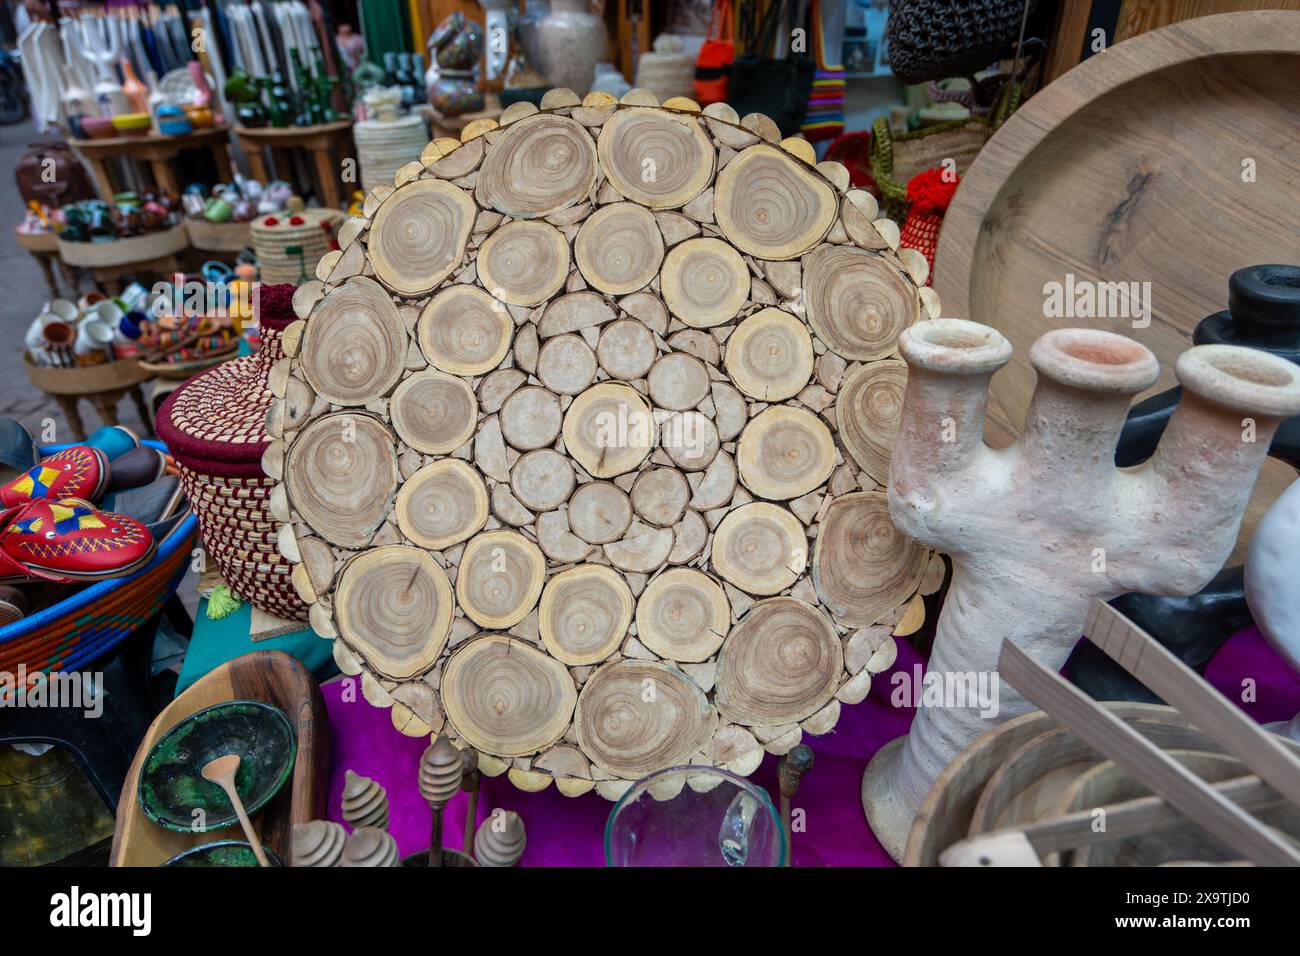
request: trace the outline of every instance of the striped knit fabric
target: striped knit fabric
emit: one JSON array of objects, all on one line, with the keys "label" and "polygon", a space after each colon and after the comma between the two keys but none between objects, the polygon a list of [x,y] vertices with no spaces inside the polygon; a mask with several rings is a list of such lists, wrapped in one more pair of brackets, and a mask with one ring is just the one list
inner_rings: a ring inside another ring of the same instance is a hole
[{"label": "striped knit fabric", "polygon": [[801,130],[807,139],[814,142],[834,138],[843,131],[845,82],[843,69],[826,70],[818,69],[815,75],[813,89]]}]

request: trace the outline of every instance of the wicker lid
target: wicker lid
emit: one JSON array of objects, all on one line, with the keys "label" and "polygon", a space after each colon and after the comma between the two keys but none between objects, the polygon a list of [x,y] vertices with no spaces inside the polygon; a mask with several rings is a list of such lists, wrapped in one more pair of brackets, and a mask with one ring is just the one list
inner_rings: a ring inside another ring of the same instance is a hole
[{"label": "wicker lid", "polygon": [[254,289],[254,313],[261,329],[262,347],[257,353],[227,362],[195,377],[171,394],[160,408],[156,423],[158,435],[177,459],[197,472],[238,476],[261,474],[261,456],[270,441],[265,429],[265,417],[272,398],[268,383],[271,366],[283,356],[279,334],[296,318],[292,308],[293,284],[259,285]]}]

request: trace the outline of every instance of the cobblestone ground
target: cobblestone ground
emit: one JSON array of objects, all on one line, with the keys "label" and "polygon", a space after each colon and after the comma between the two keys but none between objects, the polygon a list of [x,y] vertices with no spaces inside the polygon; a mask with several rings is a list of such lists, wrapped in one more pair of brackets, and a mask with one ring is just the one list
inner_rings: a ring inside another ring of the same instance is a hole
[{"label": "cobblestone ground", "polygon": [[[31,124],[0,127],[0,175],[7,177],[0,185],[0,279],[0,416],[19,418],[41,441],[47,418],[53,421],[54,441],[67,441],[73,438],[56,402],[32,386],[22,365],[23,337],[28,325],[51,295],[38,261],[17,244],[13,229],[23,218],[24,206],[12,175],[18,160],[39,137]],[[120,422],[142,434],[144,426],[128,397],[119,404]],[[92,430],[101,424],[98,414],[86,400],[79,405],[85,428]],[[94,288],[92,277],[83,271],[79,276],[78,295]],[[65,287],[63,295],[73,292]]]}]

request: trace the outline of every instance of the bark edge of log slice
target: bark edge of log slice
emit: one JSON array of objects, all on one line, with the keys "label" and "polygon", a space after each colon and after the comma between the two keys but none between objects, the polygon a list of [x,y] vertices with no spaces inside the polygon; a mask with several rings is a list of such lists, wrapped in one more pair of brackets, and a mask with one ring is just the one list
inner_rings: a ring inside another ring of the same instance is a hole
[{"label": "bark edge of log slice", "polygon": [[[633,779],[671,762],[752,772],[763,752],[784,753],[804,734],[831,730],[841,703],[858,703],[889,654],[879,635],[916,629],[925,609],[917,594],[935,587],[929,553],[892,538],[882,490],[866,510],[853,495],[886,477],[892,437],[862,385],[895,375],[900,329],[940,309],[914,254],[890,251],[896,231],[838,163],[817,163],[804,144],[784,143],[770,118],[636,92],[619,101],[551,90],[540,108],[522,103],[458,140],[438,139],[348,221],[327,267],[295,295],[296,324],[271,381],[273,513],[285,526],[276,540],[319,633],[335,641],[335,657],[373,705],[393,708],[393,725],[411,736],[439,732],[479,752],[480,767],[525,789],[621,796]],[[790,631],[790,660],[776,669],[767,631]],[[646,678],[657,684],[659,709],[640,698]]]}]

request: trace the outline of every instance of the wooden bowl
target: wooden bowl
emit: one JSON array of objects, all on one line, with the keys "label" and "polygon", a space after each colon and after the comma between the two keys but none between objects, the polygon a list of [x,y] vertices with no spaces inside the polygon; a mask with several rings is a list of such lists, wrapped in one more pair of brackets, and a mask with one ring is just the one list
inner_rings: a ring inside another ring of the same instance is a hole
[{"label": "wooden bowl", "polygon": [[[1277,261],[1295,230],[1296,196],[1300,194],[1300,155],[1294,147],[1294,118],[1300,114],[1300,85],[1289,80],[1300,73],[1300,11],[1257,11],[1190,19],[1122,42],[1076,67],[1027,101],[989,141],[965,175],[944,220],[936,255],[933,281],[945,314],[997,327],[1016,348],[1011,362],[991,380],[988,420],[989,443],[1004,446],[1021,428],[1036,380],[1028,358],[1031,343],[1049,329],[1072,326],[1103,328],[1130,336],[1153,350],[1163,370],[1151,393],[1172,387],[1175,358],[1192,345],[1191,332],[1202,317],[1226,308],[1229,274],[1244,266]],[[1150,283],[1150,325],[1142,318],[1047,315],[1045,284],[1079,282]],[[1261,514],[1295,475],[1274,462],[1264,472],[1238,542],[1246,542]]]},{"label": "wooden bowl", "polygon": [[126,778],[118,808],[110,862],[111,866],[158,866],[187,850],[215,841],[245,839],[239,825],[208,833],[178,832],[160,827],[148,819],[135,797],[144,760],[157,741],[186,717],[209,706],[238,698],[256,700],[275,706],[290,719],[298,744],[292,778],[251,821],[264,845],[282,860],[289,859],[292,825],[325,817],[329,758],[329,727],[324,702],[315,678],[296,660],[280,651],[254,651],[222,665],[193,684],[160,713],[144,736]]},{"label": "wooden bowl", "polygon": [[80,126],[87,139],[106,139],[115,137],[118,133],[110,117],[83,117],[80,121]]}]

